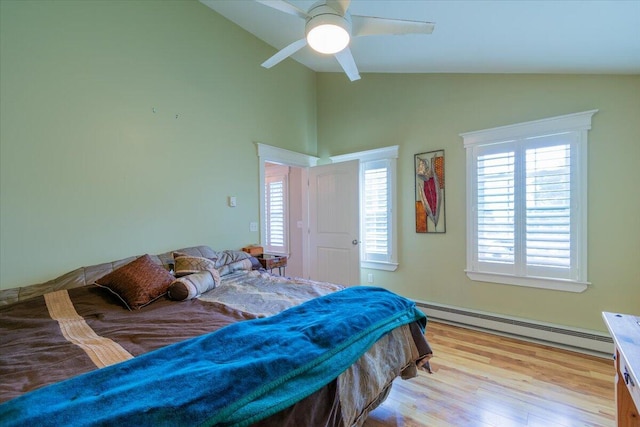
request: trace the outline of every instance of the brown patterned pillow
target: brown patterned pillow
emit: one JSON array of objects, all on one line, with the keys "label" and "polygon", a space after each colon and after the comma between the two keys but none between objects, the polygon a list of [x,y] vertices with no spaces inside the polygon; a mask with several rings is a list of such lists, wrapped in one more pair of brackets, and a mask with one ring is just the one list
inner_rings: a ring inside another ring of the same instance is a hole
[{"label": "brown patterned pillow", "polygon": [[131,262],[96,280],[96,285],[107,289],[117,296],[125,305],[129,310],[142,308],[165,294],[174,277],[165,269],[160,265],[154,263],[148,254]]},{"label": "brown patterned pillow", "polygon": [[[179,277],[199,272],[205,271],[217,272],[215,265],[215,260],[203,257],[192,256],[176,252],[173,253],[174,259],[174,272],[176,277]],[[216,281],[219,281],[219,273]]]}]

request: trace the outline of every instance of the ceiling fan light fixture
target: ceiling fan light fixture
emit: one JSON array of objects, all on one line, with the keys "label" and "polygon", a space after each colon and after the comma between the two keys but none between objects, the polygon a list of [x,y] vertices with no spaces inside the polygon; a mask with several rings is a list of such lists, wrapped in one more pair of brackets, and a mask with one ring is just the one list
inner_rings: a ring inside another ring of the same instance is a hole
[{"label": "ceiling fan light fixture", "polygon": [[311,48],[318,52],[325,54],[333,54],[341,51],[348,46],[350,39],[350,29],[348,23],[343,17],[333,14],[323,14],[314,17],[307,22],[306,29],[306,36],[307,42]]}]

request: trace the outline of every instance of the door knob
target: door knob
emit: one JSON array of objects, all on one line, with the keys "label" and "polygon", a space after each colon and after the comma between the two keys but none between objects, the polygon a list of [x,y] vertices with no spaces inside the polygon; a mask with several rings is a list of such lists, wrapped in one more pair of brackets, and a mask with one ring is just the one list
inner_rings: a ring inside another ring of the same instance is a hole
[{"label": "door knob", "polygon": [[358,240],[356,239],[355,238],[352,242],[353,245],[357,245],[358,244]]}]

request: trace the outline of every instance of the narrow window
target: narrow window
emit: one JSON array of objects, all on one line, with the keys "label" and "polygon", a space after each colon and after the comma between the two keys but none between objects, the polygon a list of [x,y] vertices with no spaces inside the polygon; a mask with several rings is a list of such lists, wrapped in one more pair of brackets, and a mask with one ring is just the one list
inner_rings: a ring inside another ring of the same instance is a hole
[{"label": "narrow window", "polygon": [[288,176],[289,168],[285,166],[269,164],[265,168],[265,243],[264,248],[265,252],[273,254],[288,254]]},{"label": "narrow window", "polygon": [[363,178],[362,211],[361,215],[362,221],[362,238],[363,244],[362,261],[379,261],[388,262],[390,258],[390,232],[389,221],[391,216],[390,205],[390,198],[389,159],[366,162],[361,165]]},{"label": "narrow window", "polygon": [[396,163],[398,155],[398,146],[383,148],[331,157],[332,162],[348,161],[358,159],[360,163],[360,229],[361,267],[393,271],[397,269],[396,212],[395,208],[396,200],[395,188],[396,182]]}]

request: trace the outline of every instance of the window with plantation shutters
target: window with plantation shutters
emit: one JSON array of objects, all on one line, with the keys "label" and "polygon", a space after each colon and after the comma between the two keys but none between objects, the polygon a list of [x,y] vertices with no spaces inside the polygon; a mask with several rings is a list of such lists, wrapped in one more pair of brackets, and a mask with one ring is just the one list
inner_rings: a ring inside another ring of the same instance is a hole
[{"label": "window with plantation shutters", "polygon": [[272,165],[265,169],[265,241],[264,248],[265,252],[273,254],[288,254],[288,235],[287,231],[288,217],[288,166]]},{"label": "window with plantation shutters", "polygon": [[395,192],[396,178],[396,165],[399,146],[391,146],[382,148],[330,157],[333,163],[358,159],[360,163],[360,251],[361,267],[365,268],[394,271],[398,268],[397,255],[397,223],[395,214],[396,196]]},{"label": "window with plantation shutters", "polygon": [[390,215],[389,178],[389,160],[379,160],[364,163],[361,165],[363,172],[362,217],[362,228],[363,255],[362,260],[369,261],[387,261],[389,257],[389,221]]},{"label": "window with plantation shutters", "polygon": [[591,125],[591,117],[596,111],[575,114],[487,130],[462,134],[467,152],[467,275],[473,280],[580,292],[587,288],[587,218],[586,214],[587,176],[587,132]]}]

